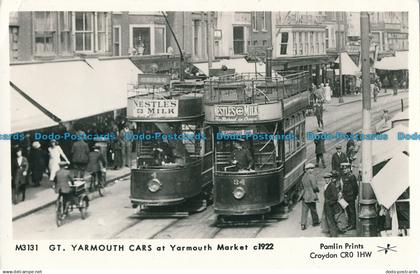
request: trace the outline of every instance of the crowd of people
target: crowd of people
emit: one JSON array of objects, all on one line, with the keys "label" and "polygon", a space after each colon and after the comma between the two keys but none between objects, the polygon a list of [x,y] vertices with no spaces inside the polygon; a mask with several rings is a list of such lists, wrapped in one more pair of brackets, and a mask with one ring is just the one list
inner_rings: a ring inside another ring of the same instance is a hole
[{"label": "crowd of people", "polygon": [[[343,152],[341,144],[336,146],[336,151],[331,158],[331,172],[326,172],[323,176],[325,182],[324,189],[324,199],[323,212],[320,220],[317,210],[318,194],[320,190],[315,176],[313,170],[322,164],[322,168],[326,168],[324,157],[325,149],[324,140],[321,138],[316,138],[314,142],[315,144],[316,164],[311,163],[307,163],[305,167],[305,173],[302,179],[301,191],[298,198],[302,200],[301,225],[301,230],[307,229],[307,220],[308,212],[311,212],[312,222],[313,227],[321,224],[323,232],[329,233],[331,237],[336,237],[340,234],[356,229],[356,203],[359,191],[358,178],[352,173],[352,164],[356,157],[358,150],[358,145],[355,141],[351,139],[351,134],[349,131],[346,135],[348,140],[346,146],[346,152]],[[322,129],[318,128],[318,134],[323,134]]]},{"label": "crowd of people", "polygon": [[[74,177],[83,178],[86,172],[101,181],[103,180],[102,173],[108,168],[119,169],[131,166],[132,141],[124,137],[127,134],[133,133],[129,123],[122,118],[113,121],[105,120],[104,123],[92,124],[90,128],[87,128],[89,134],[94,133],[114,132],[116,137],[114,140],[86,140],[80,139],[76,141],[62,141],[61,144],[56,140],[44,141],[38,141],[33,139],[31,135],[27,134],[23,142],[12,144],[11,166],[12,182],[12,200],[15,205],[20,201],[24,201],[26,197],[26,189],[30,184],[34,187],[39,187],[43,180],[45,174],[47,174],[52,188],[57,184],[56,175],[62,165],[70,165]],[[75,131],[76,136],[85,136],[85,131],[81,130],[82,126],[79,125]]]}]

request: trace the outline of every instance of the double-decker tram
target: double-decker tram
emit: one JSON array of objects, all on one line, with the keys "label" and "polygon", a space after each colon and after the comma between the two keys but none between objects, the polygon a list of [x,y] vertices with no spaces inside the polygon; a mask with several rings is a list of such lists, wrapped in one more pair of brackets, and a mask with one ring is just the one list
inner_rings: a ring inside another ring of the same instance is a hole
[{"label": "double-decker tram", "polygon": [[306,159],[305,132],[305,109],[309,103],[308,76],[306,72],[281,74],[275,77],[257,76],[252,73],[223,77],[206,82],[204,104],[206,123],[211,126],[214,143],[214,168],[213,179],[214,209],[218,217],[217,225],[224,225],[266,221],[272,217],[285,217],[284,210],[290,201],[303,174],[303,169]]},{"label": "double-decker tram", "polygon": [[167,216],[180,217],[203,210],[207,207],[211,191],[212,169],[212,140],[204,138],[210,129],[204,126],[204,117],[202,101],[203,96],[202,92],[203,84],[192,82],[179,83],[175,85],[168,85],[169,78],[165,80],[166,75],[149,75],[139,74],[139,85],[130,90],[128,97],[127,114],[128,121],[136,123],[136,128],[132,139],[136,142],[137,160],[136,166],[131,169],[131,193],[130,197],[132,205],[138,215],[145,217]]}]

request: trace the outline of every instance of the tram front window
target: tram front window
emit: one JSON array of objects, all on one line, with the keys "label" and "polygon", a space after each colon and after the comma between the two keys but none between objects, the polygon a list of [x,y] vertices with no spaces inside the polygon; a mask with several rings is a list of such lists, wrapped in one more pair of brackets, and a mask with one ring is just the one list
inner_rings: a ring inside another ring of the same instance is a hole
[{"label": "tram front window", "polygon": [[[149,122],[151,123],[139,123],[137,135],[143,136],[143,139],[138,141],[137,152],[138,168],[151,167],[164,167],[166,168],[184,166],[200,159],[201,146],[200,139],[200,135],[201,129],[198,123],[173,122],[169,123],[162,122],[156,123]],[[146,136],[155,136],[151,138],[146,138]]]},{"label": "tram front window", "polygon": [[280,150],[279,142],[283,142],[274,138],[279,132],[279,124],[273,123],[246,127],[248,128],[219,127],[216,131],[215,137],[216,149],[216,170],[219,172],[255,172],[275,169],[280,166],[282,154]]}]

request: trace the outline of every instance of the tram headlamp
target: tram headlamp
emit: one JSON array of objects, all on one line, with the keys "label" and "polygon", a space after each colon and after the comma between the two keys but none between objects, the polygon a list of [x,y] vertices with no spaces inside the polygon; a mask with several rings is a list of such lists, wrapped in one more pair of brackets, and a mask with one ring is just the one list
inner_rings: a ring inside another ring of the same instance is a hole
[{"label": "tram headlamp", "polygon": [[244,188],[240,187],[236,187],[233,191],[233,195],[235,199],[239,199],[237,200],[241,199],[245,196],[245,192]]},{"label": "tram headlamp", "polygon": [[157,192],[161,188],[161,184],[159,180],[155,179],[154,179],[150,181],[149,181],[147,186],[148,186],[149,191],[153,193]]}]

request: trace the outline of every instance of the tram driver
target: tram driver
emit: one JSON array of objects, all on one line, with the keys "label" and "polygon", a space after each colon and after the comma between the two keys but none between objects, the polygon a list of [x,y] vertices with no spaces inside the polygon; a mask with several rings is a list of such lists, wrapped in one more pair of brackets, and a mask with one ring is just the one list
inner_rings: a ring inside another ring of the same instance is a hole
[{"label": "tram driver", "polygon": [[244,146],[244,140],[242,139],[237,140],[239,141],[234,141],[233,144],[234,148],[231,155],[232,159],[233,159],[232,164],[236,166],[239,171],[252,171],[254,167],[254,160],[249,150],[249,149]]}]

